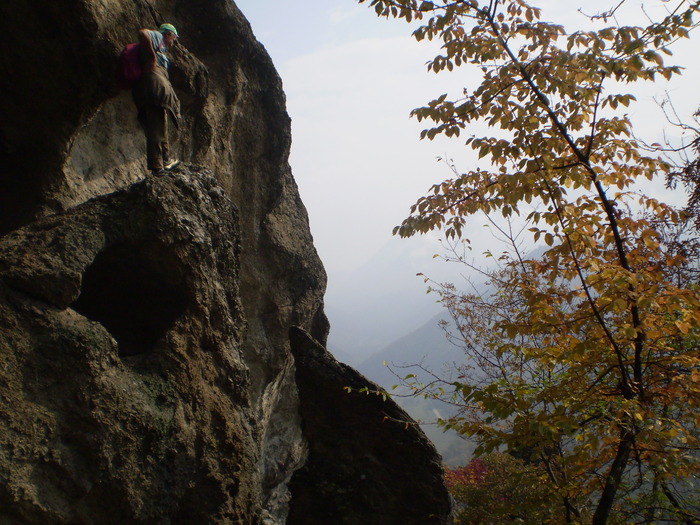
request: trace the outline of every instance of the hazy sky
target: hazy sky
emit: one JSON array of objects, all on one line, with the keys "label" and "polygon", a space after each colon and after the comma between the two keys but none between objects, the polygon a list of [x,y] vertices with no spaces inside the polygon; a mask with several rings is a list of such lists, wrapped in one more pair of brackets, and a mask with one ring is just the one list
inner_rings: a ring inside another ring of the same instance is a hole
[{"label": "hazy sky", "polygon": [[236,3],[250,21],[254,32],[269,52],[283,80],[289,114],[292,119],[292,153],[290,161],[309,215],[316,246],[329,273],[351,269],[366,261],[390,240],[392,228],[404,218],[410,205],[433,183],[447,177],[445,169],[437,165],[435,158],[450,148],[455,152],[462,150],[459,144],[438,145],[419,141],[420,124],[408,118],[410,110],[424,103],[442,89],[440,76],[426,74],[424,64],[432,54],[424,47],[413,44],[407,24],[378,19],[371,10],[350,0],[310,0],[290,2],[279,0],[242,0]]},{"label": "hazy sky", "polygon": [[[406,22],[377,18],[373,10],[352,0],[236,0],[236,4],[247,17],[258,40],[266,47],[282,78],[292,125],[292,151],[290,162],[308,212],[315,244],[328,273],[332,304],[334,287],[348,272],[368,262],[381,250],[401,250],[415,265],[407,267],[389,266],[385,277],[379,276],[379,281],[403,278],[411,280],[419,295],[422,285],[414,273],[436,267],[430,256],[440,248],[434,239],[407,242],[393,238],[390,231],[408,214],[408,208],[435,183],[450,177],[446,167],[435,160],[440,156],[452,158],[462,171],[473,168],[477,157],[463,145],[464,138],[456,140],[419,141],[422,125],[408,116],[411,110],[444,93],[458,94],[463,86],[476,87],[480,79],[466,68],[440,75],[426,72],[425,63],[436,54],[436,49],[412,39]],[[652,100],[670,90],[682,112],[691,114],[700,101],[697,90],[700,80],[696,67],[670,86],[659,84],[648,87],[638,95],[640,103],[629,111],[652,141],[661,138],[663,119]],[[543,8],[543,17],[571,28],[582,25],[586,19],[575,8],[585,4],[587,14],[619,2],[615,0],[532,0],[535,5]],[[470,230],[478,251],[488,248],[485,236],[479,219]],[[641,17],[640,1],[628,0],[623,23],[632,23],[631,8]],[[682,64],[697,51],[688,43],[678,57]],[[671,5],[661,0],[645,2],[647,10]],[[653,191],[664,191],[661,184]]]},{"label": "hazy sky", "polygon": [[[445,92],[455,93],[462,85],[475,86],[478,80],[464,70],[448,75],[427,73],[424,63],[434,54],[428,46],[416,43],[410,36],[410,27],[403,21],[379,19],[367,5],[348,0],[237,0],[237,4],[249,20],[256,36],[269,52],[283,80],[292,126],[293,141],[291,163],[304,202],[308,209],[316,246],[329,272],[356,267],[367,260],[389,240],[391,229],[405,217],[409,206],[433,184],[450,175],[435,159],[446,155],[454,159],[466,171],[475,158],[458,140],[433,142],[417,140],[422,125],[409,117],[410,110]],[[553,19],[570,27],[585,20],[574,7],[582,3],[588,10],[612,4],[614,0],[550,0],[537,2]],[[663,96],[663,88],[654,88],[654,94]],[[657,0],[646,5],[662,5]],[[629,1],[631,6],[642,2]]]}]

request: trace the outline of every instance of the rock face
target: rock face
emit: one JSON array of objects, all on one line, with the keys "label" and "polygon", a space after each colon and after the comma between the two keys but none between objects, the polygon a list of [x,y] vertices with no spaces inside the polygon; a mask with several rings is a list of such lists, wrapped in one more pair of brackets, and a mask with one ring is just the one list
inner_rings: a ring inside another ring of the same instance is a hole
[{"label": "rock face", "polygon": [[211,175],[185,173],[136,183],[127,190],[93,200],[57,217],[47,217],[0,239],[0,266],[3,278],[0,313],[3,402],[2,406],[0,516],[21,523],[142,523],[172,515],[182,522],[207,523],[212,515],[233,522],[253,523],[261,510],[250,505],[258,486],[260,456],[255,426],[248,416],[250,378],[239,349],[244,327],[237,289],[236,212]]},{"label": "rock face", "polygon": [[324,525],[332,523],[340,525],[400,523],[407,525],[443,524],[450,510],[449,500],[441,489],[443,472],[434,455],[424,453],[432,447],[424,434],[416,430],[411,418],[393,402],[387,402],[379,393],[380,388],[346,365],[338,362],[317,342],[301,329],[293,327],[290,332],[291,347],[296,361],[296,376],[301,399],[302,426],[309,445],[309,457],[302,469],[297,471],[291,481],[292,498],[288,525]]},{"label": "rock face", "polygon": [[[425,483],[407,486],[407,497],[420,486],[421,511],[436,515],[423,523],[444,523],[449,509],[439,470],[439,457],[418,430],[379,424],[369,414],[365,431],[407,450],[408,457],[362,462],[360,456],[378,458],[382,451],[329,423],[328,415],[311,409],[314,395],[328,400],[323,410],[351,411],[356,422],[367,406],[342,396],[342,386],[359,380],[349,368],[334,370],[333,381],[316,376],[298,350],[323,345],[329,328],[323,310],[325,273],[314,248],[305,212],[289,167],[290,127],[279,76],[245,20],[231,0],[64,0],[6,0],[0,4],[0,73],[0,364],[0,523],[285,523],[291,504],[290,523],[316,523],[337,511],[337,523],[419,523],[407,518],[410,505],[400,505],[401,483],[391,492],[387,479],[404,470]],[[182,101],[183,120],[172,150],[186,162],[167,176],[145,179],[145,149],[129,94],[112,87],[116,56],[141,27],[154,27],[165,20],[177,25],[182,41],[172,52],[171,80]],[[356,475],[361,464],[367,485],[353,484],[352,509],[330,494],[320,479],[334,463],[337,471]],[[323,443],[334,443],[346,453],[324,457]],[[314,344],[289,342],[292,327]],[[383,491],[372,497],[374,480],[382,482]],[[326,498],[316,511],[308,503]]]}]

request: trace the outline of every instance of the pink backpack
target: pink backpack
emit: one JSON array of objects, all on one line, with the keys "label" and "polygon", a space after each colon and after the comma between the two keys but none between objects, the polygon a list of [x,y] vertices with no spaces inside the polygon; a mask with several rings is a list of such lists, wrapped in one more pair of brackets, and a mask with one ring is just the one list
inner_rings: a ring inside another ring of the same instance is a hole
[{"label": "pink backpack", "polygon": [[117,85],[122,89],[132,89],[142,75],[142,67],[140,63],[139,56],[140,45],[135,43],[126,45],[119,57],[115,76]]}]

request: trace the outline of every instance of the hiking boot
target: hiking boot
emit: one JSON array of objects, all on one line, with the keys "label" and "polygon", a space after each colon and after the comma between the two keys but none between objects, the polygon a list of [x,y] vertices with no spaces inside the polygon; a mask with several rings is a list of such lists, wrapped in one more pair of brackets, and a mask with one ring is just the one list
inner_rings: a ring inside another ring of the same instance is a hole
[{"label": "hiking boot", "polygon": [[170,170],[179,165],[180,161],[175,159],[176,160],[171,160],[166,162],[164,166],[165,171],[166,170]]},{"label": "hiking boot", "polygon": [[162,168],[158,169],[153,169],[149,171],[151,171],[151,175],[156,176],[164,175],[166,172],[166,170]]}]

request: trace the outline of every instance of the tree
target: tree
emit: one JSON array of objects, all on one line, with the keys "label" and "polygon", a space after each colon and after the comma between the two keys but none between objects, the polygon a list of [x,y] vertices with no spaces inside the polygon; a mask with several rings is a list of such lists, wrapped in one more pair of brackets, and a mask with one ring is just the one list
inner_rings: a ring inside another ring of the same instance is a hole
[{"label": "tree", "polygon": [[551,485],[546,482],[546,473],[540,469],[508,454],[495,453],[471,460],[466,466],[451,469],[447,467],[445,475],[446,484],[455,503],[455,524],[464,525],[479,523],[561,523],[563,517],[556,505],[557,494],[552,491]]},{"label": "tree", "polygon": [[667,14],[642,26],[604,26],[626,1],[615,1],[616,7],[592,18],[604,27],[567,33],[562,26],[542,20],[542,10],[523,0],[358,0],[373,6],[379,15],[418,22],[415,39],[439,39],[443,50],[427,66],[436,72],[466,65],[479,68],[480,85],[466,88],[455,101],[443,95],[411,113],[421,121],[433,122],[421,135],[429,140],[440,134],[458,138],[479,121],[499,130],[490,136],[469,136],[465,141],[486,164],[433,186],[411,209],[411,214],[394,232],[404,237],[441,228],[448,240],[463,240],[468,217],[483,213],[493,221],[498,214],[511,224],[526,225],[527,251],[522,250],[523,235],[502,228],[511,249],[495,257],[498,267],[487,271],[493,292],[465,294],[448,285],[442,289],[443,299],[456,321],[457,335],[470,354],[476,369],[451,385],[453,399],[463,411],[443,424],[477,440],[482,454],[504,448],[545,469],[568,523],[648,522],[666,518],[690,523],[700,518],[690,496],[697,490],[700,403],[700,297],[687,254],[697,235],[665,237],[689,220],[686,213],[639,191],[638,180],[663,180],[674,168],[659,143],[648,146],[636,137],[624,111],[636,98],[620,89],[631,83],[680,75],[680,69],[664,62],[674,41],[689,37],[700,1],[663,1]]}]

